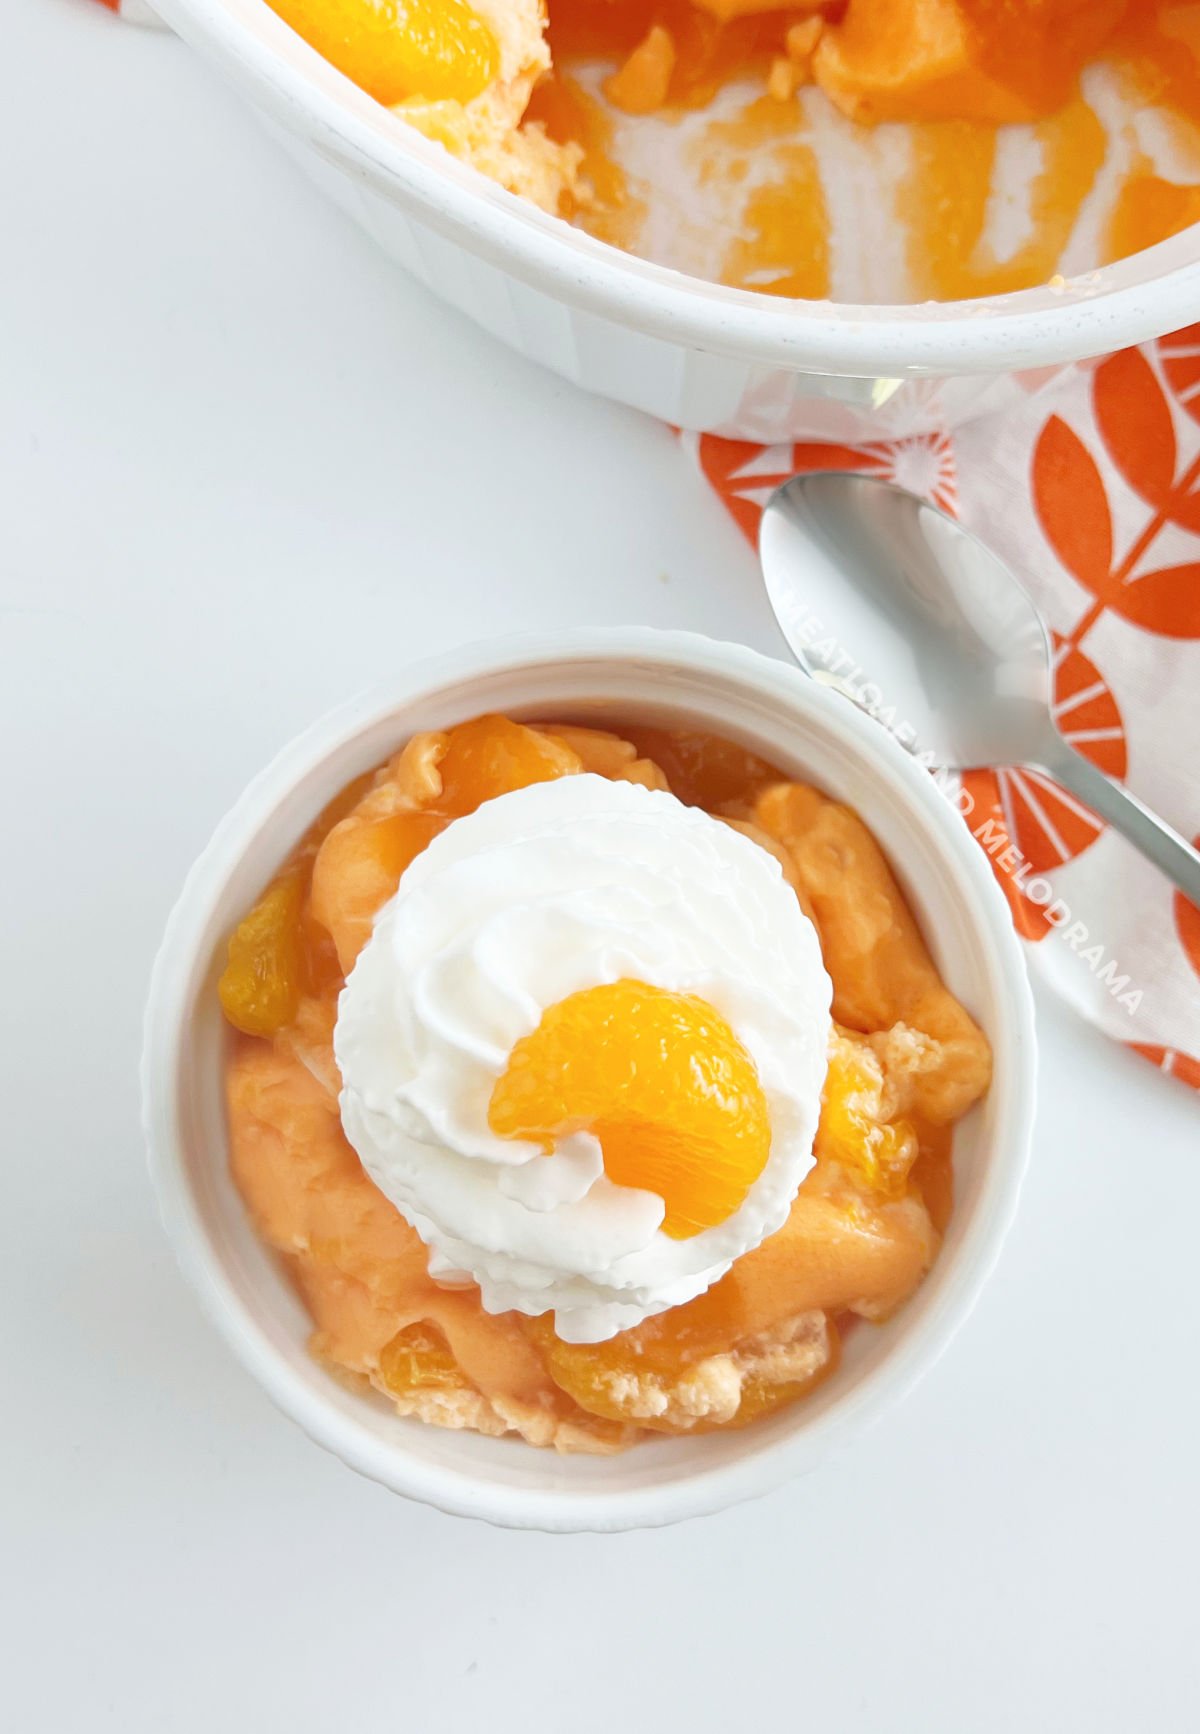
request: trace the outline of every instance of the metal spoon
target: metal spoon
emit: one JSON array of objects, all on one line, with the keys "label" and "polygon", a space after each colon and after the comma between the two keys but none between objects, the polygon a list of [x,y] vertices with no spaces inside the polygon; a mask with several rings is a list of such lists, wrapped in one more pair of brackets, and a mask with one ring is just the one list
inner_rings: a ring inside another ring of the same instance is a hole
[{"label": "metal spoon", "polygon": [[1200,906],[1200,853],[1125,788],[1107,777],[1066,742],[1053,719],[1052,645],[1041,617],[1010,569],[980,541],[932,504],[894,485],[855,473],[817,472],[794,477],[775,491],[765,506],[760,531],[760,555],[768,594],[784,637],[806,673],[840,690],[889,726],[911,749],[948,768],[1027,766],[1037,768],[1079,797],[1163,871],[1193,902]]}]

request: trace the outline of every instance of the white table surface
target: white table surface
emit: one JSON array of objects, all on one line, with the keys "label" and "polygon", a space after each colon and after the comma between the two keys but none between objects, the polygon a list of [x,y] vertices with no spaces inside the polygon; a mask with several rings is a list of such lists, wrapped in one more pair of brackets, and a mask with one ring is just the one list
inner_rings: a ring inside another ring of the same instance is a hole
[{"label": "white table surface", "polygon": [[508,355],[401,278],[277,156],[233,97],[173,39],[126,29],[87,0],[7,0],[0,88],[0,721],[6,1133],[0,1247],[5,1349],[0,1437],[0,1724],[18,1734],[87,1730],[378,1731],[800,1729],[928,1734],[1195,1729],[1200,1712],[1200,1648],[1196,1645],[1197,1423],[1195,1276],[1200,1171],[1195,1100],[1042,1000],[1043,1076],[1035,1158],[1019,1223],[984,1301],[938,1367],[900,1410],[836,1463],[762,1502],[671,1531],[607,1539],[506,1534],[416,1508],[353,1476],[277,1415],[200,1317],[159,1232],[139,1140],[136,1074],[142,994],[160,927],[187,866],[249,774],[314,712],[415,653],[521,626],[580,621],[685,624],[771,648],[771,628],[749,553],[665,429],[577,393]]}]

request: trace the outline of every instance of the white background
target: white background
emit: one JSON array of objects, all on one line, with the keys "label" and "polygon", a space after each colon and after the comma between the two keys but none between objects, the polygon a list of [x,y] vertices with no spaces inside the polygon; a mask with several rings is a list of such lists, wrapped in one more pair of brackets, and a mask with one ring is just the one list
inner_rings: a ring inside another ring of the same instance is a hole
[{"label": "white background", "polygon": [[236,101],[174,39],[126,29],[88,0],[6,0],[0,70],[0,886],[5,1129],[1,1175],[0,1722],[16,1734],[104,1729],[365,1734],[544,1728],[587,1734],[771,1728],[932,1734],[1195,1729],[1200,1712],[1196,1606],[1197,1500],[1196,1284],[1200,1173],[1195,1100],[1043,1000],[1041,1123],[1021,1218],[988,1294],[943,1361],[902,1409],[833,1466],[761,1503],[671,1531],[607,1539],[504,1534],[404,1504],[327,1459],[270,1408],[203,1321],[160,1235],[142,1162],[136,1085],[141,1000],[156,937],[187,866],[250,773],[314,713],[414,654],[507,629],[577,621],[681,624],[774,647],[749,552],[665,430],[558,384],[482,338],[400,277],[277,156]]}]

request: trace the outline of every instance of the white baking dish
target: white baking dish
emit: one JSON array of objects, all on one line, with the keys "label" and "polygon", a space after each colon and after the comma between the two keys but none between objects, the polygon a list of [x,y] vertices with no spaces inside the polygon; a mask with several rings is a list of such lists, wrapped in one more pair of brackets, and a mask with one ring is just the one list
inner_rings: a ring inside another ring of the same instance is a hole
[{"label": "white baking dish", "polygon": [[1110,351],[1189,324],[1200,310],[1200,226],[1079,282],[968,302],[886,307],[796,302],[709,283],[627,256],[502,190],[416,132],[352,85],[257,0],[153,0],[160,16],[220,67],[314,180],[403,266],[443,299],[530,358],[583,386],[681,426],[766,441],[806,437],[845,439],[919,432],[1015,401],[1067,363]]}]

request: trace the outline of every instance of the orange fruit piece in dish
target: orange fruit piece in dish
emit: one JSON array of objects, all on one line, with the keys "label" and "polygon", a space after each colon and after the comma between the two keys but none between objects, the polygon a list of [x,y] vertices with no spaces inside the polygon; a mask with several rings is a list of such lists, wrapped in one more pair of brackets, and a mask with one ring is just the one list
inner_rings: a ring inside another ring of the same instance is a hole
[{"label": "orange fruit piece in dish", "polygon": [[963,119],[998,124],[1027,121],[1052,112],[1068,100],[1080,72],[1102,49],[1126,11],[1128,0],[902,0],[853,0],[841,21],[824,31],[813,63],[818,81],[838,106],[858,121]]},{"label": "orange fruit piece in dish", "polygon": [[304,899],[304,885],[302,871],[297,867],[282,873],[266,890],[229,939],[228,960],[218,984],[220,1002],[227,1019],[245,1034],[268,1037],[294,1019],[305,983],[305,968],[300,926]]},{"label": "orange fruit piece in dish", "polygon": [[428,1321],[419,1321],[400,1330],[381,1350],[379,1362],[380,1381],[389,1392],[400,1394],[421,1390],[452,1392],[473,1390],[454,1357],[443,1333]]},{"label": "orange fruit piece in dish", "polygon": [[887,1122],[880,1117],[882,1075],[873,1055],[846,1038],[837,1037],[832,1041],[821,1116],[815,1147],[818,1160],[838,1163],[854,1180],[876,1197],[899,1198],[905,1193],[908,1175],[919,1151],[915,1130],[905,1121]]},{"label": "orange fruit piece in dish", "polygon": [[379,102],[392,106],[410,98],[468,102],[497,78],[500,54],[493,32],[465,0],[268,0],[272,10],[328,61]]},{"label": "orange fruit piece in dish", "polygon": [[604,94],[614,106],[631,115],[650,114],[666,102],[676,54],[674,41],[669,31],[659,25],[652,25],[646,35],[615,74],[605,80]]},{"label": "orange fruit piece in dish", "polygon": [[436,806],[457,817],[472,812],[485,801],[528,786],[581,771],[581,760],[567,743],[498,715],[488,715],[455,727],[448,733],[446,750],[438,766],[443,786]]},{"label": "orange fruit piece in dish", "polygon": [[667,1206],[662,1229],[671,1238],[685,1239],[726,1220],[742,1203],[767,1162],[771,1139],[767,1103],[752,1059],[726,1021],[704,999],[625,979],[572,994],[547,1010],[535,1030],[516,1044],[490,1098],[489,1125],[498,1135],[544,1143],[548,1151],[556,1138],[587,1129],[600,1141],[606,1174],[615,1184],[656,1192]]},{"label": "orange fruit piece in dish", "polygon": [[327,833],[362,799],[371,779],[362,776],[347,786],[317,817],[288,860],[229,939],[227,964],[219,982],[219,997],[227,1019],[243,1033],[269,1038],[294,1022],[305,994],[319,994],[337,983],[336,959],[331,956],[328,938],[313,920],[308,895],[311,863]]}]

